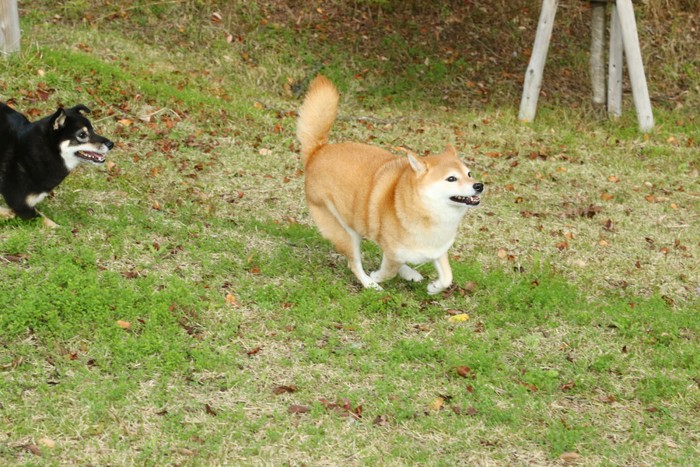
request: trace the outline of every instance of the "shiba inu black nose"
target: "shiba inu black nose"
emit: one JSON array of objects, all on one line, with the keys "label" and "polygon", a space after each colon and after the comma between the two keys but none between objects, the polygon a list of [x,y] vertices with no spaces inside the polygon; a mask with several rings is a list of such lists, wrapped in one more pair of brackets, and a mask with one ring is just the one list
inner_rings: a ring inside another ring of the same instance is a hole
[{"label": "shiba inu black nose", "polygon": [[104,142],[104,145],[110,150],[114,147],[114,143],[112,141],[108,140]]},{"label": "shiba inu black nose", "polygon": [[483,183],[475,183],[474,185],[473,183],[473,188],[477,193],[481,193],[483,190]]}]

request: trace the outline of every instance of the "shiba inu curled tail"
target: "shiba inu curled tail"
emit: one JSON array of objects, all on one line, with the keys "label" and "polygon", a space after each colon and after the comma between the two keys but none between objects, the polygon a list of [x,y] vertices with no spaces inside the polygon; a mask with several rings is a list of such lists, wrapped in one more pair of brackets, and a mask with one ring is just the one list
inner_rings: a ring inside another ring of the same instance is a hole
[{"label": "shiba inu curled tail", "polygon": [[301,143],[302,162],[306,166],[309,156],[327,143],[330,130],[336,119],[339,100],[339,95],[337,90],[330,80],[319,75],[312,82],[301,109],[297,127],[297,137]]},{"label": "shiba inu curled tail", "polygon": [[[397,276],[410,281],[421,281],[423,276],[408,265],[433,262],[439,277],[428,285],[428,294],[437,294],[452,284],[452,273],[447,252],[454,242],[460,221],[469,209],[479,205],[484,186],[473,179],[471,173],[450,144],[440,155],[398,157],[383,149],[365,144],[349,142],[328,145],[328,135],[337,115],[339,95],[333,83],[322,75],[312,81],[299,113],[297,136],[301,144],[301,154],[305,169],[305,190],[308,208],[322,235],[333,243],[337,250],[348,258],[349,267],[364,287],[380,289],[379,283]],[[383,258],[379,270],[366,275],[361,263],[361,242],[363,238],[371,239],[383,249]]]}]

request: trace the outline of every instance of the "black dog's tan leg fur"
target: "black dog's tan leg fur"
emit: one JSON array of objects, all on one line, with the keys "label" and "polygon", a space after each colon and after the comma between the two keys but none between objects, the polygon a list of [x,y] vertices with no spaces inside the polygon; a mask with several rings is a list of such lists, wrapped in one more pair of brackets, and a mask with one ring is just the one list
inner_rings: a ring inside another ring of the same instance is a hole
[{"label": "black dog's tan leg fur", "polygon": [[[0,207],[0,220],[9,220],[13,219],[17,217],[14,211],[8,208]],[[59,227],[59,225],[47,217],[41,212],[37,211],[37,212],[42,218],[42,223],[45,227],[53,229]]]},{"label": "black dog's tan leg fur", "polygon": [[38,211],[37,211],[41,217],[42,219],[42,225],[45,227],[49,228],[54,229],[59,227],[59,225],[47,217],[42,213]]},{"label": "black dog's tan leg fur", "polygon": [[11,209],[0,207],[0,220],[8,220],[12,219],[16,217],[16,214]]}]

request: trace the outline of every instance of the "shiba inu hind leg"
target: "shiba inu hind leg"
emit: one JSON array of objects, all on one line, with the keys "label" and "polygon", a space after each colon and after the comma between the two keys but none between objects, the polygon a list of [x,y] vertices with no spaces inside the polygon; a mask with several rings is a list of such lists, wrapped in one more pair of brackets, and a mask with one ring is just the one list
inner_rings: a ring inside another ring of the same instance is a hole
[{"label": "shiba inu hind leg", "polygon": [[336,249],[347,258],[349,267],[364,287],[367,288],[381,289],[377,282],[364,272],[361,262],[361,245],[362,237],[343,222],[332,206],[328,207],[315,205],[309,202],[309,210],[311,215],[323,236],[333,243]]},{"label": "shiba inu hind leg", "polygon": [[445,254],[433,262],[434,265],[438,273],[438,280],[431,282],[428,286],[428,293],[432,295],[436,294],[446,289],[451,285],[453,276],[449,262],[449,258],[447,252]]},{"label": "shiba inu hind leg", "polygon": [[398,274],[403,279],[412,282],[419,282],[423,280],[423,276],[417,271],[402,262],[391,259],[385,253],[383,257],[380,269],[370,274],[370,277],[378,283],[394,278]]},{"label": "shiba inu hind leg", "polygon": [[381,265],[379,270],[375,271],[370,274],[370,278],[379,283],[393,278],[396,276],[403,264],[403,263],[392,259],[385,253],[383,256]]},{"label": "shiba inu hind leg", "polygon": [[362,237],[357,233],[349,229],[348,233],[351,239],[352,256],[348,256],[349,267],[365,288],[371,288],[377,290],[382,290],[382,288],[374,278],[365,273],[361,263],[361,245]]}]

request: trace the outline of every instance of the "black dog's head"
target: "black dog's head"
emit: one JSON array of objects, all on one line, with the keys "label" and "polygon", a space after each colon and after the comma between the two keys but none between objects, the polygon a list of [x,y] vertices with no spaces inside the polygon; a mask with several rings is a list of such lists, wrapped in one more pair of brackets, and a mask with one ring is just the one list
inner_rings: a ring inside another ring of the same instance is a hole
[{"label": "black dog's head", "polygon": [[81,163],[86,162],[97,164],[105,163],[105,154],[115,145],[112,141],[95,133],[90,122],[83,114],[91,111],[84,105],[80,104],[70,108],[60,108],[49,118],[49,123],[60,148],[60,152],[67,169],[71,170]]}]

